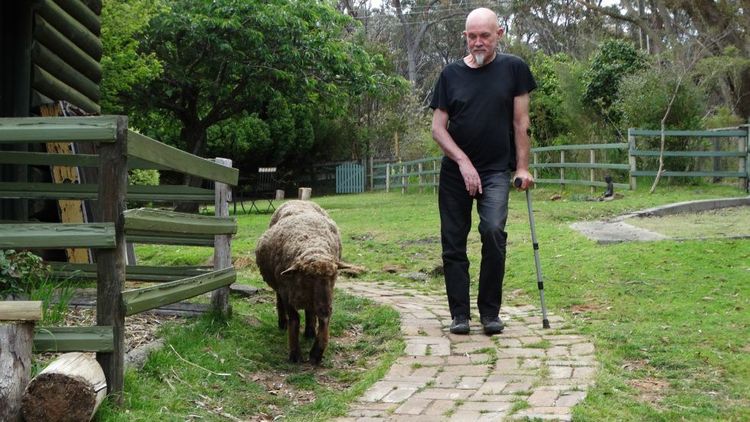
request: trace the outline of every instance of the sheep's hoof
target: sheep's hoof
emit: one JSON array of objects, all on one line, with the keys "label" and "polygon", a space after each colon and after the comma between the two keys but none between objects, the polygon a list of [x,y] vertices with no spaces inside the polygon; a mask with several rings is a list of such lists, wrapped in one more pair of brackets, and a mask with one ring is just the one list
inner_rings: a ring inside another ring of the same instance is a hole
[{"label": "sheep's hoof", "polygon": [[314,365],[320,365],[322,360],[323,354],[323,350],[317,347],[313,347],[310,352],[310,362]]},{"label": "sheep's hoof", "polygon": [[292,363],[299,363],[301,360],[301,354],[298,352],[290,352],[289,357],[289,361]]}]

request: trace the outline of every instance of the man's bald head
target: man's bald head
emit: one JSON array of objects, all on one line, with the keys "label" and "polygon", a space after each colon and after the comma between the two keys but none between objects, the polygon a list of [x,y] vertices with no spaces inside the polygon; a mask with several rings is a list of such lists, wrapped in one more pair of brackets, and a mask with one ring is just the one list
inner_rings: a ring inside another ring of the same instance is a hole
[{"label": "man's bald head", "polygon": [[466,28],[468,32],[470,25],[489,25],[497,29],[499,28],[497,14],[496,16],[495,12],[487,8],[477,8],[470,12],[466,20]]},{"label": "man's bald head", "polygon": [[463,34],[466,39],[469,55],[463,60],[471,67],[480,67],[490,62],[494,59],[498,41],[502,37],[503,31],[499,26],[497,16],[492,10],[485,8],[478,8],[469,13],[467,17],[465,30]]}]

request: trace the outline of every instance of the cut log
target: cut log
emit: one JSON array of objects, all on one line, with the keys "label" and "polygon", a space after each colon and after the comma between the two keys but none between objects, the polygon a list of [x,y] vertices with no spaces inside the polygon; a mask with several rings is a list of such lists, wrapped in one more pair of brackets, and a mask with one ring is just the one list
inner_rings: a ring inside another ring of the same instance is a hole
[{"label": "cut log", "polygon": [[22,322],[6,323],[2,322],[0,326],[0,421],[16,422],[20,420],[21,401],[24,388],[28,384],[31,373],[31,363],[34,329],[34,322]]},{"label": "cut log", "polygon": [[301,187],[299,188],[298,189],[298,199],[303,200],[310,200],[311,196],[311,193],[312,189],[308,187]]},{"label": "cut log", "polygon": [[92,419],[96,411],[106,396],[107,390],[105,375],[99,364],[92,356],[83,353],[76,352],[63,354],[32,379],[23,395],[21,410],[25,421],[29,422],[42,421],[88,421]]},{"label": "cut log", "polygon": [[0,320],[9,321],[37,321],[42,319],[42,301],[2,301],[0,304]]}]

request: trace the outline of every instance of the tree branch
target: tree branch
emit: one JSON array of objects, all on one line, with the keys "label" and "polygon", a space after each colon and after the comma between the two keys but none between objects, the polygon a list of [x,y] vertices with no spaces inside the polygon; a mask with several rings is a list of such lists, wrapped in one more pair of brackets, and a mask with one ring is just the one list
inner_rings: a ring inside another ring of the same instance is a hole
[{"label": "tree branch", "polygon": [[574,0],[579,4],[598,13],[608,16],[614,19],[625,21],[634,24],[647,33],[651,40],[657,45],[659,50],[663,50],[663,44],[659,35],[655,33],[650,26],[648,21],[638,16],[626,15],[614,12],[608,9],[584,0]]}]

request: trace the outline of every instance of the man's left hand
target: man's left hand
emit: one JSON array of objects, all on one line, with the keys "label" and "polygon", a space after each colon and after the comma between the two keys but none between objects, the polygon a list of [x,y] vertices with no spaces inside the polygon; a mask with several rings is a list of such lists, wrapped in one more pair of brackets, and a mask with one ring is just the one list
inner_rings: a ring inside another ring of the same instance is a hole
[{"label": "man's left hand", "polygon": [[521,185],[515,188],[519,191],[524,191],[533,187],[535,183],[532,175],[526,170],[517,170],[514,176],[514,180],[519,179],[521,180]]}]

